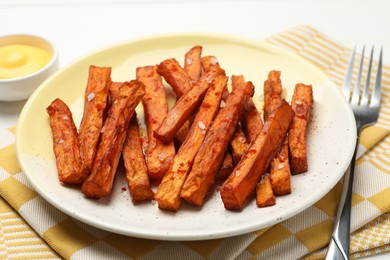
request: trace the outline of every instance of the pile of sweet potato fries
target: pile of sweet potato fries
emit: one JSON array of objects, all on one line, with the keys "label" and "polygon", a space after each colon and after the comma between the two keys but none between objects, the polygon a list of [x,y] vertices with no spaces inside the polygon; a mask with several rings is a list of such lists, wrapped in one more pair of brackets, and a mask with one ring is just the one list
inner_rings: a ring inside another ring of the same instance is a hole
[{"label": "pile of sweet potato fries", "polygon": [[[85,93],[83,117],[78,131],[72,118],[72,114],[67,105],[59,99],[55,99],[47,108],[50,119],[59,180],[66,184],[80,185],[83,193],[90,198],[100,198],[111,194],[119,161],[122,155],[132,203],[156,199],[159,209],[177,212],[183,200],[197,206],[202,206],[216,183],[223,183],[219,193],[227,210],[241,210],[256,193],[256,202],[259,207],[274,205],[277,197],[291,193],[291,174],[298,174],[307,171],[306,133],[313,102],[312,86],[298,83],[295,87],[291,105],[282,98],[282,85],[279,71],[270,71],[267,79],[264,83],[264,109],[260,112],[253,102],[254,86],[241,75],[231,75],[231,93],[228,87],[229,78],[215,56],[202,56],[202,46],[195,46],[185,53],[183,68],[174,57],[155,65],[136,68],[136,79],[128,82],[111,82],[111,68],[90,66],[88,81]],[[148,138],[141,138],[135,107],[142,101]],[[178,98],[172,108],[168,109],[166,90],[169,86]],[[151,187],[155,182],[158,186],[155,193]]]}]

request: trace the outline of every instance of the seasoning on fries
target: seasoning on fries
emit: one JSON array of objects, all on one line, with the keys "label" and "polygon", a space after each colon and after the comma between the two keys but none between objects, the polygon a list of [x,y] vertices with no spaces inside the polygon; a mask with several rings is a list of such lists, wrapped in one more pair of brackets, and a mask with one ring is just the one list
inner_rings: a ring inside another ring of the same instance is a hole
[{"label": "seasoning on fries", "polygon": [[108,112],[107,118],[102,129],[102,134],[92,169],[91,173],[82,185],[82,191],[87,197],[94,198],[99,198],[107,196],[111,193],[114,178],[122,150],[123,144],[125,140],[129,123],[136,107],[141,100],[145,92],[143,84],[138,81],[134,80],[129,82],[124,82],[120,89],[117,97],[113,102]]}]

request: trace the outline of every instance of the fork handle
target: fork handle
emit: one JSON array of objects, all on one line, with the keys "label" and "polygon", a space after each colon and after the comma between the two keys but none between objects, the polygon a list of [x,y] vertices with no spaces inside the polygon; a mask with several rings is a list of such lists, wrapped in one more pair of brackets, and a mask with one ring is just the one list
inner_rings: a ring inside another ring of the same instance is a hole
[{"label": "fork handle", "polygon": [[[342,189],[341,193],[334,227],[331,241],[326,258],[327,260],[334,259],[340,259],[340,256],[336,255],[341,253],[344,259],[349,259],[350,237],[350,223],[351,211],[352,193],[354,174],[355,164],[357,152],[358,144],[358,135],[357,139],[354,153],[349,166],[344,176]],[[337,248],[339,250],[333,250]]]}]

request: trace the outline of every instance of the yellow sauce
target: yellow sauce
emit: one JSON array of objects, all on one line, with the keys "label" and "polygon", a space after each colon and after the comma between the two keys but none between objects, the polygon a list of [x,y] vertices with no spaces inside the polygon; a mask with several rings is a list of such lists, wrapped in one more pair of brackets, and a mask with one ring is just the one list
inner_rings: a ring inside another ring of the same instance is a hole
[{"label": "yellow sauce", "polygon": [[35,72],[45,66],[51,60],[51,55],[45,50],[41,48],[29,45],[19,44],[11,44],[13,45],[0,46],[0,79],[5,79],[21,77]]}]

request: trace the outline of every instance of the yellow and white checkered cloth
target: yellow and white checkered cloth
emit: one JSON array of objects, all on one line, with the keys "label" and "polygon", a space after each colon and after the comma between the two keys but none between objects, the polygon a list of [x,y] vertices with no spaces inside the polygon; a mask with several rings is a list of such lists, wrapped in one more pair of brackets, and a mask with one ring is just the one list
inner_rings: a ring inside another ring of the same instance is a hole
[{"label": "yellow and white checkered cloth", "polygon": [[[200,259],[204,258],[213,259],[293,259],[302,257],[309,259],[321,259],[325,257],[327,243],[329,242],[338,201],[341,185],[336,185],[325,197],[303,212],[272,227],[248,234],[217,240],[181,242],[148,240],[114,234],[84,224],[62,213],[43,200],[31,187],[17,163],[14,142],[15,128],[0,130],[0,259],[27,258],[118,259]],[[383,79],[383,97],[380,117],[377,124],[365,130],[362,134],[359,150],[360,157],[357,163],[353,195],[351,257],[356,258],[390,250],[390,139],[388,135],[390,131],[390,67],[385,65]],[[309,60],[325,72],[337,85],[341,87],[351,50],[342,46],[311,27],[305,26],[298,26],[267,39],[271,43],[288,49]]]}]

